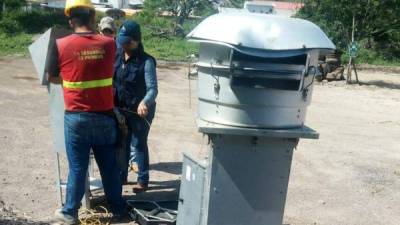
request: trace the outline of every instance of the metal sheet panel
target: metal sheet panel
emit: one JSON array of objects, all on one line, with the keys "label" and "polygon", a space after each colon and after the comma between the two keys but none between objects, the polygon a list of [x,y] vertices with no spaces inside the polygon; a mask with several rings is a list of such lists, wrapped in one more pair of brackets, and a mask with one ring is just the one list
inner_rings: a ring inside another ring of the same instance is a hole
[{"label": "metal sheet panel", "polygon": [[56,152],[65,154],[66,148],[65,150],[64,128],[64,111],[65,113],[64,105],[64,101],[62,87],[61,85],[50,84],[48,90],[49,88],[49,107],[51,124],[52,132],[53,148]]},{"label": "metal sheet panel", "polygon": [[290,129],[268,129],[246,128],[236,127],[207,122],[201,119],[197,119],[197,125],[200,132],[207,134],[217,134],[234,135],[247,136],[258,137],[263,136],[261,137],[278,138],[296,138],[315,139],[319,139],[319,133],[316,131],[306,126],[298,128]]},{"label": "metal sheet panel", "polygon": [[55,28],[51,28],[48,30],[32,44],[29,47],[29,51],[40,82],[43,85],[47,85],[46,72],[46,65],[49,55],[49,48],[51,44],[55,42],[56,39],[66,36],[72,32],[65,29]]},{"label": "metal sheet panel", "polygon": [[177,225],[200,225],[202,213],[205,212],[202,210],[203,206],[203,194],[205,182],[205,166],[198,162],[197,162],[191,157],[185,154],[184,153],[183,163],[181,183],[178,211]]},{"label": "metal sheet panel", "polygon": [[307,49],[335,49],[335,45],[332,42],[318,26],[308,21],[300,19],[275,16],[271,15],[244,13],[223,13],[221,14],[216,14],[207,18],[202,22],[191,32],[187,36],[189,39],[201,41],[216,41],[241,46],[258,49],[271,50],[284,50]]},{"label": "metal sheet panel", "polygon": [[201,63],[205,63],[209,65],[212,64],[215,66],[225,66],[229,68],[231,61],[230,63],[230,58],[232,49],[230,47],[222,45],[207,43],[202,43],[200,44],[199,53],[199,62]]},{"label": "metal sheet panel", "polygon": [[38,74],[41,85],[48,85],[49,97],[49,106],[50,116],[52,131],[54,151],[61,153],[65,153],[64,128],[64,101],[62,87],[62,85],[48,84],[46,77],[46,64],[48,60],[48,57],[51,57],[49,53],[49,47],[55,42],[57,38],[61,38],[68,35],[72,32],[64,29],[54,28],[50,28],[37,40],[29,47],[29,49],[33,63]]},{"label": "metal sheet panel", "polygon": [[29,51],[35,68],[41,85],[45,85],[47,84],[47,80],[45,78],[45,69],[47,56],[51,33],[51,29],[49,29],[38,39],[32,44],[29,47]]},{"label": "metal sheet panel", "polygon": [[254,138],[250,136],[222,135],[210,135],[212,141],[211,148],[210,165],[211,175],[208,179],[210,180],[210,185],[205,192],[209,191],[209,201],[206,220],[202,225],[282,225],[288,184],[290,172],[293,150],[297,143],[297,139]]},{"label": "metal sheet panel", "polygon": [[[216,45],[223,46],[234,49],[237,51],[247,55],[263,57],[271,57],[269,58],[278,57],[287,57],[294,56],[305,53],[305,49],[287,50],[275,50],[259,49],[251,48],[243,46],[238,46],[218,41],[206,40],[202,39],[196,40],[197,39],[193,39],[190,41],[199,42],[200,42],[200,48],[202,48],[202,44]],[[323,53],[324,55],[333,51],[334,50],[325,49],[321,49],[319,54]]]}]

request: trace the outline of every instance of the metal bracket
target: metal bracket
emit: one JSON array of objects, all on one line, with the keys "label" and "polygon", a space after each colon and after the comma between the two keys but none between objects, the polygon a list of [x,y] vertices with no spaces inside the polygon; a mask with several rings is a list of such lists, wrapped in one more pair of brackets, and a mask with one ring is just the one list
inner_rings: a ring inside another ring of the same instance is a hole
[{"label": "metal bracket", "polygon": [[213,68],[213,64],[211,61],[210,66],[211,66],[211,70],[210,75],[214,78],[216,82],[214,84],[214,92],[216,100],[220,99],[219,98],[220,86],[219,80],[219,77],[214,76],[213,72],[214,72]]},{"label": "metal bracket", "polygon": [[[309,66],[307,70],[307,72],[305,76],[306,77],[308,77],[311,70],[313,71],[313,75],[312,80],[305,88],[304,87],[302,93],[303,99],[304,101],[308,101],[307,100],[309,89],[309,87],[313,85],[314,80],[317,73],[317,68],[314,66]],[[303,84],[304,86],[304,83]]]}]

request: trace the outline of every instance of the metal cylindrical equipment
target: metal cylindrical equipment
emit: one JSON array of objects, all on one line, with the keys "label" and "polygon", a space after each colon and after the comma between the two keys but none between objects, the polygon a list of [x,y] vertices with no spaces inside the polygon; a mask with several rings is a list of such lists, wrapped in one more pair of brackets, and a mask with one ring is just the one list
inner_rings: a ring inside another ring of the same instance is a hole
[{"label": "metal cylindrical equipment", "polygon": [[187,157],[184,159],[177,225],[282,225],[293,152],[300,138],[318,139],[318,133],[304,125],[307,107],[310,103],[314,77],[317,73],[318,57],[322,49],[334,49],[334,45],[316,25],[304,20],[248,13],[222,13],[207,18],[187,36],[192,40],[200,43],[200,50],[198,66],[198,123],[199,131],[208,135],[210,153],[206,163],[200,163]]},{"label": "metal cylindrical equipment", "polygon": [[261,52],[262,56],[251,50],[244,52],[229,46],[212,43],[201,43],[200,48],[199,72],[198,91],[199,105],[198,110],[199,118],[209,122],[234,126],[264,128],[290,128],[303,126],[307,108],[311,99],[313,79],[316,73],[318,54],[317,50]]},{"label": "metal cylindrical equipment", "polygon": [[274,129],[303,127],[306,116],[306,111],[311,99],[313,81],[317,72],[319,54],[321,49],[332,49],[334,45],[318,27],[307,21],[297,19],[263,15],[234,13],[230,14],[220,14],[209,17],[191,32],[188,36],[191,40],[200,43],[199,61],[197,65],[199,78],[198,85],[198,98],[199,102],[198,115],[202,120],[214,123],[232,126],[252,128],[265,128]]}]

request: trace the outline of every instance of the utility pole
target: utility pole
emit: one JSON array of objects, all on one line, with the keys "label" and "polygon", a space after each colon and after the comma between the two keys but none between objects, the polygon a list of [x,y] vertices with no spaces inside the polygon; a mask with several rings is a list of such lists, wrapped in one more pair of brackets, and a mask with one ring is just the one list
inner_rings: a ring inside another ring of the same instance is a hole
[{"label": "utility pole", "polygon": [[354,70],[356,77],[356,83],[359,83],[357,71],[355,62],[355,58],[357,51],[357,44],[356,44],[354,36],[355,36],[355,12],[353,12],[352,30],[351,39],[352,39],[351,43],[349,47],[349,51],[348,53],[350,57],[349,62],[347,69],[347,83],[349,84],[351,83],[352,75],[352,70]]}]

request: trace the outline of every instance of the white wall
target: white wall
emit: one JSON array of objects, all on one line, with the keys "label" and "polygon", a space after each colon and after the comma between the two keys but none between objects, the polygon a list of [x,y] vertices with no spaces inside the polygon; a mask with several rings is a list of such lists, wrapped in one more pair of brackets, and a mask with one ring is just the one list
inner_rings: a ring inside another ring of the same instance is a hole
[{"label": "white wall", "polygon": [[250,2],[245,2],[244,7],[244,9],[248,10],[250,12],[255,13],[270,14],[274,14],[275,12],[274,6],[273,5],[265,4],[266,5],[258,4],[253,4]]},{"label": "white wall", "polygon": [[65,6],[65,2],[67,1],[63,0],[48,0],[48,6],[52,8],[64,8]]},{"label": "white wall", "polygon": [[[97,4],[104,4],[112,6],[114,8],[128,8],[129,6],[130,0],[92,0],[92,3]],[[48,0],[48,6],[54,8],[64,8],[66,0]],[[137,4],[141,2],[143,3],[143,1],[139,1],[135,0],[137,1],[131,1],[136,4]]]}]

